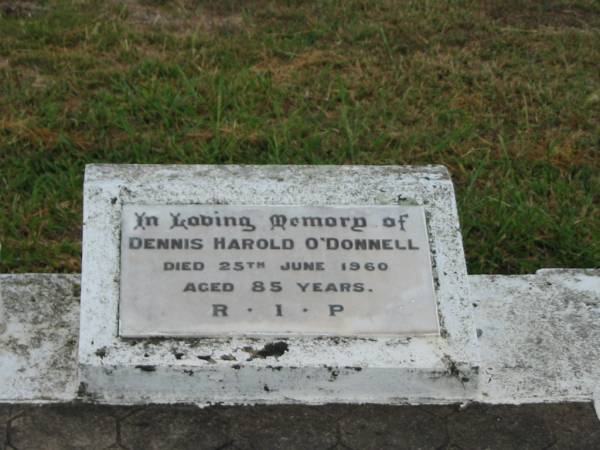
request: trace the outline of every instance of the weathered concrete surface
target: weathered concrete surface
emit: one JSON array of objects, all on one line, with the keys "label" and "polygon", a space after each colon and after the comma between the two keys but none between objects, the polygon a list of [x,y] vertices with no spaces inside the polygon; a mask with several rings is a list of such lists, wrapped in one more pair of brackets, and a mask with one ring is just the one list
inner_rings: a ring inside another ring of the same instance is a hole
[{"label": "weathered concrete surface", "polygon": [[416,408],[402,408],[386,405],[368,405],[359,407],[353,409],[339,421],[340,433],[340,443],[347,447],[368,450],[376,450],[388,447],[400,450],[420,449],[425,450],[433,450],[438,449],[449,443],[449,439],[446,428],[446,418],[432,414],[431,410]]},{"label": "weathered concrete surface", "polygon": [[[458,405],[444,406],[336,405],[316,406],[296,405],[198,408],[189,406],[166,405],[141,407],[122,407],[81,404],[30,406],[21,405],[19,414],[11,419],[6,441],[0,441],[0,449],[31,450],[88,450],[103,449],[120,450],[255,449],[290,450],[440,449],[539,450],[550,449],[594,450],[600,448],[600,422],[596,419],[593,408],[589,403],[507,406],[474,404],[462,409]],[[0,426],[8,426],[6,417],[0,415]]]},{"label": "weathered concrete surface", "polygon": [[0,275],[0,401],[59,401],[73,399],[77,389],[77,341],[79,321],[79,275],[29,274],[31,275]]},{"label": "weathered concrete surface", "polygon": [[[467,275],[453,187],[447,169],[442,166],[409,167],[395,166],[327,166],[87,165],[85,173],[81,311],[79,350],[80,379],[87,394],[103,402],[146,403],[150,400],[163,403],[208,402],[272,403],[379,402],[459,401],[475,395],[479,378],[477,368],[479,358]],[[120,244],[123,206],[152,204],[253,205],[415,205],[422,206],[427,218],[441,335],[414,337],[324,337],[317,339],[303,335],[285,338],[288,350],[283,354],[267,358],[249,357],[274,342],[270,336],[217,337],[180,340],[164,339],[124,340],[118,336],[118,321],[120,277]]]},{"label": "weathered concrete surface", "polygon": [[536,275],[520,276],[470,276],[480,341],[482,379],[480,386],[480,401],[498,403],[591,400],[600,380],[600,270],[566,270],[540,270]]},{"label": "weathered concrete surface", "polygon": [[[590,270],[546,271],[534,275],[520,276],[469,276],[483,362],[482,369],[483,381],[476,396],[466,397],[461,401],[481,401],[491,403],[516,403],[572,401],[592,401],[600,380],[600,272]],[[91,400],[83,385],[78,385],[76,354],[79,276],[75,275],[0,275],[0,402],[40,402],[72,400],[78,392],[82,399]],[[268,358],[273,368],[268,376],[277,378],[277,356]],[[200,355],[208,366],[221,355]],[[233,393],[237,388],[237,378],[232,377],[230,389]],[[267,382],[263,387],[267,397],[271,388]],[[149,404],[158,401],[148,397]],[[236,361],[228,362],[232,365],[240,364]]]}]

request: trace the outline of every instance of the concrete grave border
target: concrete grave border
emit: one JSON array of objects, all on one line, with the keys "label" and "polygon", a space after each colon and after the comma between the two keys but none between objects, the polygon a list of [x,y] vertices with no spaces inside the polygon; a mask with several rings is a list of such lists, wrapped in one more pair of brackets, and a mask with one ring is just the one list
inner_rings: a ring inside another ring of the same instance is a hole
[{"label": "concrete grave border", "polygon": [[[479,358],[461,237],[452,183],[446,169],[441,166],[416,167],[379,166],[223,166],[89,165],[86,169],[84,192],[84,233],[79,354],[81,393],[100,401],[117,402],[296,402],[392,402],[430,399],[434,401],[451,402],[469,397],[477,388]],[[286,204],[327,205],[412,204],[423,205],[426,211],[436,278],[436,290],[442,337],[384,338],[292,337],[282,339],[263,337],[238,337],[182,339],[122,339],[118,337],[119,261],[121,210],[123,204]]]},{"label": "concrete grave border", "polygon": [[[474,393],[466,392],[460,403],[477,402],[496,404],[515,404],[549,402],[589,402],[595,400],[598,409],[600,372],[600,269],[544,269],[528,275],[469,275],[469,280],[481,359],[479,390]],[[92,396],[78,380],[77,346],[79,327],[80,295],[80,274],[0,274],[0,402],[15,403],[40,403],[74,401],[113,403],[134,403],[138,398],[103,399]],[[412,399],[410,403],[448,403],[424,398]],[[341,370],[335,380],[355,376],[354,372]],[[392,404],[407,404],[401,398],[386,402]],[[276,368],[277,358],[271,355],[268,359]],[[295,403],[290,397],[286,403]],[[265,401],[270,393],[265,392]]]}]

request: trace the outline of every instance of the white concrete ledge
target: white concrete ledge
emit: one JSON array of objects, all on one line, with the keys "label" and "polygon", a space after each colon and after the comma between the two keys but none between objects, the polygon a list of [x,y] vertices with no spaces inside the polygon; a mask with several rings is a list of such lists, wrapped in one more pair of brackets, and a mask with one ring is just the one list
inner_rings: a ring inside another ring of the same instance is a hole
[{"label": "white concrete ledge", "polygon": [[475,319],[480,336],[481,368],[480,401],[495,403],[516,403],[546,401],[564,401],[591,400],[600,379],[600,270],[587,270],[543,269],[534,275],[518,276],[470,276],[476,314]]},{"label": "white concrete ledge", "polygon": [[1,274],[0,279],[0,402],[42,402],[67,401],[75,398],[77,391],[77,360],[79,317],[80,275],[31,274],[17,275]]},{"label": "white concrete ledge", "polygon": [[[454,396],[447,401],[479,401],[489,403],[516,403],[574,401],[591,401],[600,384],[600,270],[556,270],[540,270],[535,275],[515,276],[469,276],[482,362],[479,387],[477,393],[465,392],[464,398],[458,399]],[[79,275],[26,274],[20,275],[2,274],[0,278],[0,402],[59,402],[77,399],[93,401],[78,380],[77,344],[79,317]],[[343,383],[356,373],[351,367],[330,377],[333,383]],[[404,403],[405,399],[371,399],[360,397],[361,402]],[[262,402],[281,402],[278,397],[265,390]],[[206,363],[233,366],[235,361],[216,359]],[[102,399],[110,403],[135,403],[125,396],[118,400]],[[276,369],[279,357],[268,356]],[[159,403],[162,399],[158,396],[145,401]],[[276,386],[278,372],[274,370],[271,376]],[[431,404],[431,399],[423,398],[419,402]],[[236,377],[230,379],[234,393]],[[302,380],[304,384],[320,380]],[[214,400],[220,400],[217,392]]]}]

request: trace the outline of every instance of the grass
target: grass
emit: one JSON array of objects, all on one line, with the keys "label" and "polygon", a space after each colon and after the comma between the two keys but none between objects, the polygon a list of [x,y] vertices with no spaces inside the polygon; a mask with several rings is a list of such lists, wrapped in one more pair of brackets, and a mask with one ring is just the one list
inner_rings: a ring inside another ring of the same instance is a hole
[{"label": "grass", "polygon": [[332,0],[317,1],[165,1],[157,0],[28,2],[0,0],[0,272],[80,271],[83,165],[94,162],[128,163],[385,164],[443,164],[449,167],[455,183],[470,273],[527,273],[543,267],[597,267],[600,263],[600,4],[596,0],[400,1]]}]

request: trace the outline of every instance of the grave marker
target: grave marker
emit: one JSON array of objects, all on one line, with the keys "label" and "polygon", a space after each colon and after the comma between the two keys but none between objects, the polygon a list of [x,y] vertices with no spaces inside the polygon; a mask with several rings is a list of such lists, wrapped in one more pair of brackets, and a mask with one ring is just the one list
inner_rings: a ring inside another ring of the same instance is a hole
[{"label": "grave marker", "polygon": [[259,401],[264,402],[387,401],[426,397],[450,401],[476,388],[478,356],[461,238],[451,180],[443,167],[180,166],[88,165],[84,191],[84,245],[79,355],[82,389],[102,402],[170,402]]}]

